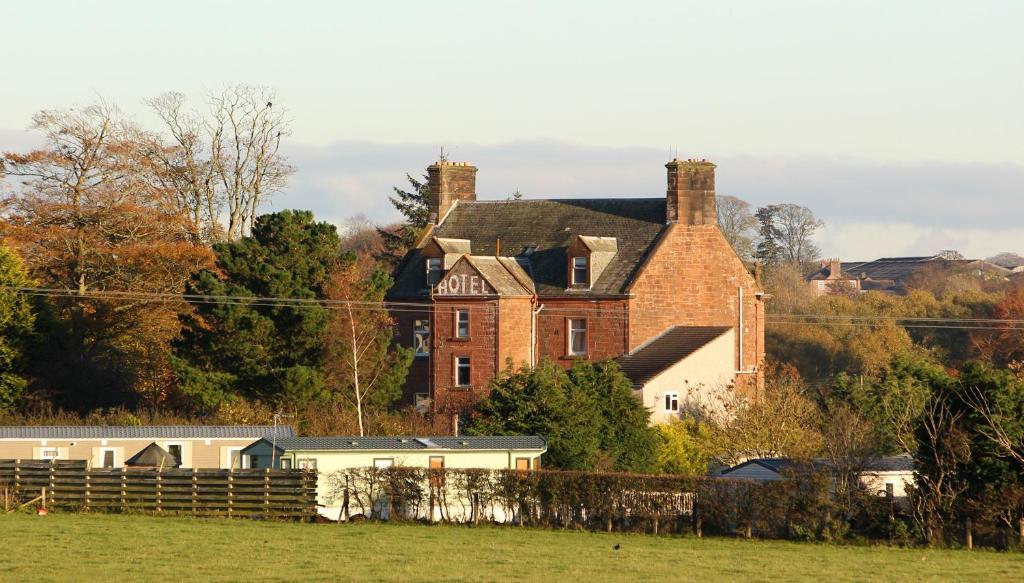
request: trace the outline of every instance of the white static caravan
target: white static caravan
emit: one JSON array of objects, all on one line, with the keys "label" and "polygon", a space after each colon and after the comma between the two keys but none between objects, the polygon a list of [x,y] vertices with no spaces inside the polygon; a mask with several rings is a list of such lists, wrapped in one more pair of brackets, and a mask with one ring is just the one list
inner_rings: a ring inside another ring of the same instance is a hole
[{"label": "white static caravan", "polygon": [[342,515],[340,502],[332,499],[330,476],[353,468],[401,466],[423,468],[462,468],[531,470],[540,468],[541,456],[548,450],[545,440],[538,436],[491,436],[373,437],[340,436],[336,437],[300,437],[279,439],[263,438],[242,450],[252,467],[315,469],[318,473],[317,492],[321,515],[336,520]]}]

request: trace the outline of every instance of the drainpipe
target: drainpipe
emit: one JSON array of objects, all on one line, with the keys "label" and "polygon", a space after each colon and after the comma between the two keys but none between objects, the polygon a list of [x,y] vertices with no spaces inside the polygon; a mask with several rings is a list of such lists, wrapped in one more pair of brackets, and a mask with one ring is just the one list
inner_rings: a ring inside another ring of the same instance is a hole
[{"label": "drainpipe", "polygon": [[739,347],[738,360],[739,366],[738,368],[740,371],[744,370],[744,290],[741,284],[738,288],[738,333]]},{"label": "drainpipe", "polygon": [[536,346],[537,340],[537,317],[543,309],[544,305],[540,304],[537,309],[532,311],[531,326],[531,344],[530,348],[531,368],[536,366],[537,362]]}]

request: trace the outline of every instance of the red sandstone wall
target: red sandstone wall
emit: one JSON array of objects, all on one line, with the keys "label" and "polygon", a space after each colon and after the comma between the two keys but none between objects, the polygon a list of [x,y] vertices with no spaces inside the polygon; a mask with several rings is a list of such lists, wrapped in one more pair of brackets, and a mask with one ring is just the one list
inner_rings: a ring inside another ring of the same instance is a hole
[{"label": "red sandstone wall", "polygon": [[517,368],[530,362],[530,356],[532,304],[531,298],[508,298],[498,300],[499,309],[498,320],[498,337],[497,368],[496,373],[507,368],[510,360],[513,367]]},{"label": "red sandstone wall", "polygon": [[587,300],[568,298],[542,298],[537,301],[544,306],[538,317],[538,359],[546,357],[567,367],[571,365],[574,358],[567,355],[567,318],[586,318],[588,325],[588,359],[593,361],[617,357],[627,351],[627,300]]},{"label": "red sandstone wall", "polygon": [[[736,255],[716,225],[692,225],[674,224],[666,233],[639,274],[630,290],[636,297],[630,302],[629,349],[633,349],[673,325],[716,326],[736,326],[738,318],[738,287],[744,288],[744,340],[743,345],[744,369],[760,366],[764,356],[764,305],[755,295],[759,290],[753,278]],[[743,379],[738,379],[738,385],[748,388],[759,387],[764,379],[758,374],[753,387]]]}]

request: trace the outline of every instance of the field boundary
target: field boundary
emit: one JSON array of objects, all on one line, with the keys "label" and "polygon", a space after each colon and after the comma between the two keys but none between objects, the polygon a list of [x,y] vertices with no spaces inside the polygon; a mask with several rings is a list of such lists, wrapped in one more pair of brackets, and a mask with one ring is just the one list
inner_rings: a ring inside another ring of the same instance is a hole
[{"label": "field boundary", "polygon": [[6,485],[15,500],[23,501],[40,496],[43,507],[102,512],[144,512],[254,518],[312,519],[316,513],[316,472],[305,470],[243,469],[116,468],[91,468],[85,460],[0,460],[0,485]]}]

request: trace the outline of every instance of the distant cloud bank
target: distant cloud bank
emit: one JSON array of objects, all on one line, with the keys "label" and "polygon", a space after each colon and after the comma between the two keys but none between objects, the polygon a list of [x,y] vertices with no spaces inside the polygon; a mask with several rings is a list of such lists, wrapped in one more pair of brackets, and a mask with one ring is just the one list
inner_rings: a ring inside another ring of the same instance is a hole
[{"label": "distant cloud bank", "polygon": [[[716,155],[712,152],[689,152],[680,148],[679,157],[707,157],[718,164],[717,192],[740,197],[755,206],[779,202],[792,202],[809,207],[827,223],[819,241],[825,254],[858,260],[887,255],[929,254],[942,249],[956,249],[971,257],[986,257],[1001,251],[1024,252],[1024,164],[995,164],[931,161],[902,163],[848,158]],[[665,189],[665,163],[670,157],[669,149],[597,147],[550,140],[536,140],[494,144],[445,144],[449,159],[470,162],[479,167],[477,187],[481,199],[503,199],[518,190],[528,198],[618,197],[663,196]],[[438,144],[340,141],[323,147],[289,143],[287,153],[298,170],[286,191],[271,201],[272,208],[306,208],[331,221],[340,222],[359,214],[382,223],[398,219],[387,199],[393,186],[406,186],[405,172],[420,176],[439,153]],[[22,150],[37,141],[26,132],[0,129],[0,151]]]}]

